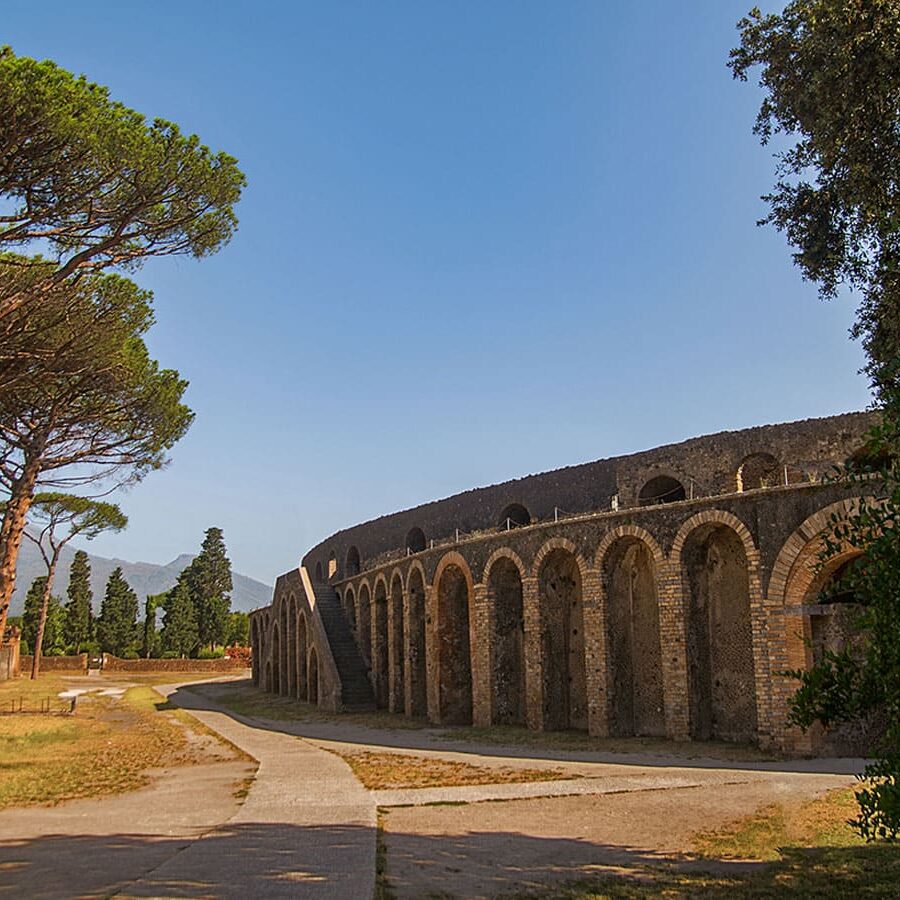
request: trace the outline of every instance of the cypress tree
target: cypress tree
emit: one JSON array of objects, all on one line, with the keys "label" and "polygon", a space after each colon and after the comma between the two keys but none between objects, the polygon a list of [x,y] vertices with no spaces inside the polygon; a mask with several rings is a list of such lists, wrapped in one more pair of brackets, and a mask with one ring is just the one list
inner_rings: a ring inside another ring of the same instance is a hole
[{"label": "cypress tree", "polygon": [[117,568],[110,574],[97,625],[98,636],[102,650],[121,657],[134,643],[136,633],[136,621],[138,613],[138,601],[136,593],[130,587],[124,577],[121,568]]},{"label": "cypress tree", "polygon": [[206,531],[200,554],[194,560],[185,572],[188,587],[195,607],[200,645],[212,647],[225,641],[231,602],[232,578],[230,562],[227,555],[221,528],[212,527]]},{"label": "cypress tree", "polygon": [[33,652],[35,645],[39,624],[43,595],[47,579],[46,576],[39,576],[32,583],[26,595],[22,619],[22,629],[21,636],[22,640],[27,646],[29,654]]},{"label": "cypress tree", "polygon": [[180,577],[177,584],[166,596],[161,641],[164,652],[175,653],[182,657],[190,655],[199,644],[199,635],[195,607],[185,577]]},{"label": "cypress tree", "polygon": [[90,586],[90,576],[91,572],[88,554],[82,550],[77,550],[69,572],[69,579],[67,591],[68,602],[65,608],[65,642],[73,653],[78,653],[91,638],[92,612],[92,592]]}]

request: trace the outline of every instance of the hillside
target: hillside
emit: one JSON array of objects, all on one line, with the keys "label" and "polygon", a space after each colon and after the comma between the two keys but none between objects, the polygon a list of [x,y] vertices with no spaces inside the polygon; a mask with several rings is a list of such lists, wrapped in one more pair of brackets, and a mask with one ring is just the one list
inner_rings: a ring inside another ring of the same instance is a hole
[{"label": "hillside", "polygon": [[[138,595],[141,602],[146,595],[162,592],[174,586],[177,576],[194,558],[188,554],[183,554],[165,565],[106,558],[89,554],[94,607],[98,612],[108,577],[116,567],[121,567],[125,578]],[[25,595],[32,581],[45,572],[44,563],[36,547],[28,541],[23,541],[18,561],[16,588],[12,601],[11,615],[21,614]],[[233,571],[232,610],[249,611],[271,602],[272,587]],[[54,593],[65,601],[65,593],[68,582],[68,571],[76,550],[66,547],[63,552],[56,578]]]}]

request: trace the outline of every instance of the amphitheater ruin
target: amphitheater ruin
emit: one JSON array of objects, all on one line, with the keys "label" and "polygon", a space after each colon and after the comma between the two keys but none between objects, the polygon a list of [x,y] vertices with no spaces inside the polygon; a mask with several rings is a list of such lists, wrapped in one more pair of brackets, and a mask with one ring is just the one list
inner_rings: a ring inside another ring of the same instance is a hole
[{"label": "amphitheater ruin", "polygon": [[640,453],[565,468],[466,492],[339,531],[311,549],[294,569],[277,578],[272,604],[251,614],[254,683],[265,690],[309,701],[332,711],[380,708],[439,724],[517,725],[539,730],[580,729],[598,736],[653,736],[673,739],[748,742],[787,753],[850,752],[853,734],[796,731],[787,721],[787,700],[797,685],[785,671],[808,667],[826,647],[838,647],[846,637],[847,603],[822,601],[822,589],[859,553],[852,548],[817,566],[823,531],[834,512],[850,508],[865,486],[828,479],[835,467],[863,449],[872,414],[852,414],[710,435]]}]

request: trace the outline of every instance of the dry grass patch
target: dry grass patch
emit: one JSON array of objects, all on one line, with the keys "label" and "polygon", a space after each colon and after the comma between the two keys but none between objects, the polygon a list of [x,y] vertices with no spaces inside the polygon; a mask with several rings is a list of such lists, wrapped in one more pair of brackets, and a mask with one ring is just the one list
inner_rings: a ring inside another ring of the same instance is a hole
[{"label": "dry grass patch", "polygon": [[[165,704],[151,687],[130,688],[122,698],[81,695],[74,716],[13,715],[0,717],[0,807],[45,804],[118,793],[144,787],[150,780],[149,769],[235,759],[234,749],[219,741],[197,739],[196,723],[182,724],[173,714],[157,708]],[[0,701],[20,693],[30,697],[54,695],[65,686],[60,677],[7,683],[0,689]]]},{"label": "dry grass patch", "polygon": [[395,753],[375,751],[332,751],[345,760],[361,783],[370,790],[408,789],[513,783],[541,782],[572,779],[580,776],[550,769],[532,769],[480,766],[433,757],[424,757]]}]

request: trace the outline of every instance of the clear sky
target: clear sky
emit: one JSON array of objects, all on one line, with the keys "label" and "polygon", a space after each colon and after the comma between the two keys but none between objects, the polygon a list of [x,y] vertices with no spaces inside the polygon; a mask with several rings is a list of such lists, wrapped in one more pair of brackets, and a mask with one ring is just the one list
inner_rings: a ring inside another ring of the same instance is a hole
[{"label": "clear sky", "polygon": [[800,278],[781,235],[757,226],[774,165],[750,132],[760,96],[756,87],[733,82],[725,63],[750,0],[672,2],[339,2],[67,2],[4,0],[0,38],[19,54],[49,59],[110,87],[114,97],[150,116],[167,117],[238,158],[249,180],[234,241],[211,260],[150,260],[136,278],[155,293],[158,322],[149,342],[157,358],[188,376],[196,423],[174,452],[172,465],[119,499],[132,520],[127,532],[92,542],[92,553],[161,563],[198,548],[205,527],[221,526],[236,569],[270,583],[315,543],[341,527],[479,485],[722,430],[849,411],[869,403],[860,349],[847,338],[854,300],[823,304]]}]

